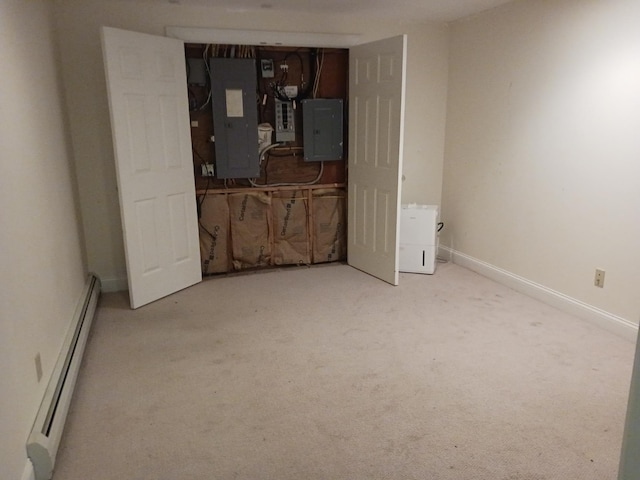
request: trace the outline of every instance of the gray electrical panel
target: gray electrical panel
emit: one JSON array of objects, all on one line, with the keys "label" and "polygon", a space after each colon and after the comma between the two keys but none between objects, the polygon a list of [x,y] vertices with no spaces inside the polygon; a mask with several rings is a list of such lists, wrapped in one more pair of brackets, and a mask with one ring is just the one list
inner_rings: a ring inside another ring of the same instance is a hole
[{"label": "gray electrical panel", "polygon": [[257,92],[257,75],[255,59],[211,58],[210,63],[216,168],[218,178],[254,178],[260,175],[258,144],[256,90]]},{"label": "gray electrical panel", "polygon": [[303,121],[304,160],[308,162],[315,161],[343,160],[343,99],[307,99],[302,101]]}]

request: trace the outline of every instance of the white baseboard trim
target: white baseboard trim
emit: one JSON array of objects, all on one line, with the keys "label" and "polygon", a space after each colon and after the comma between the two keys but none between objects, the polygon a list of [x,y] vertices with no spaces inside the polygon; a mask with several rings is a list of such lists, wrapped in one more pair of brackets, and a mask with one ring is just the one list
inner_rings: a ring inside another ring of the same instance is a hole
[{"label": "white baseboard trim", "polygon": [[27,458],[24,470],[22,475],[21,480],[35,480],[35,472],[33,466],[33,465],[29,459]]},{"label": "white baseboard trim", "polygon": [[109,278],[103,279],[101,276],[102,292],[109,293],[115,292],[124,291],[128,290],[128,283],[126,277],[122,278]]},{"label": "white baseboard trim", "polygon": [[526,295],[541,301],[560,310],[591,322],[615,334],[636,343],[638,332],[638,325],[628,320],[590,305],[544,286],[536,283],[495,266],[445,246],[439,246],[439,254],[441,258],[449,259],[452,263],[462,266]]}]

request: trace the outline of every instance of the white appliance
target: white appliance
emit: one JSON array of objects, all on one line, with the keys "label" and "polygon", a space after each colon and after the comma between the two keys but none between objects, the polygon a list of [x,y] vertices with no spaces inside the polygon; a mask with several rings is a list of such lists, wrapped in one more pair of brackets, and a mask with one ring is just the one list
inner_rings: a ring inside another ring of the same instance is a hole
[{"label": "white appliance", "polygon": [[437,248],[438,206],[409,204],[401,206],[399,249],[399,268],[400,272],[431,274],[435,273]]}]

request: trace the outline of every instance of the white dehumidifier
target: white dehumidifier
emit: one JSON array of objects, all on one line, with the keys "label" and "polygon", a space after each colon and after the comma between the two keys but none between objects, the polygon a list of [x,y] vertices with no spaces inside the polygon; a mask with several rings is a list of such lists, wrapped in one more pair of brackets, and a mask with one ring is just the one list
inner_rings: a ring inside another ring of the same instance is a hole
[{"label": "white dehumidifier", "polygon": [[438,218],[438,206],[409,204],[401,206],[399,249],[399,268],[400,272],[431,274],[435,272],[436,265]]}]

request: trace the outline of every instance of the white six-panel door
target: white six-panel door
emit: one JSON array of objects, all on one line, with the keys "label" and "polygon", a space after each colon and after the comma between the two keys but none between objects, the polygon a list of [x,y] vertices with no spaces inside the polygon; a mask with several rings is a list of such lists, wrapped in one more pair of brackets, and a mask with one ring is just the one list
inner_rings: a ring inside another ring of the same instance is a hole
[{"label": "white six-panel door", "polygon": [[394,285],[398,285],[398,270],[400,194],[403,148],[406,54],[406,36],[404,35],[350,48],[349,93],[350,97],[349,116],[348,227],[348,264]]},{"label": "white six-panel door", "polygon": [[124,239],[131,307],[136,308],[201,281],[201,274],[195,190],[190,135],[186,77],[183,41],[103,27],[102,32],[103,47]]}]

